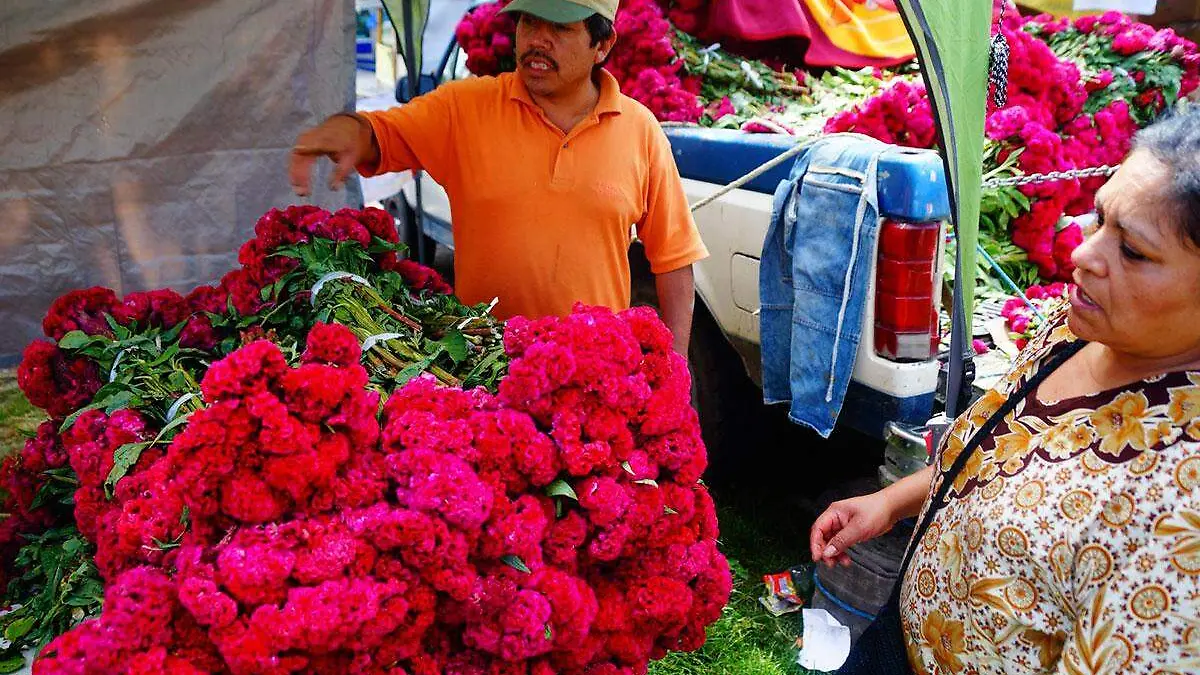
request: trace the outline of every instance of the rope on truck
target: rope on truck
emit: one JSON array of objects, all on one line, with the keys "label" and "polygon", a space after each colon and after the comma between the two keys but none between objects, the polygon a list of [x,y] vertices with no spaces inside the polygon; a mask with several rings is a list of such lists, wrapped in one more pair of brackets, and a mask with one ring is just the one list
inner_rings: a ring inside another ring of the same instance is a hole
[{"label": "rope on truck", "polygon": [[[1109,176],[1117,171],[1118,166],[1102,165],[1101,166],[1031,174],[986,180],[980,185],[984,189],[1018,186],[1051,182]],[[812,144],[817,138],[810,138],[798,143],[784,152],[739,178],[692,204],[690,209],[693,213],[735,190],[739,189],[797,155]],[[663,126],[696,126],[680,123],[663,123]]]}]

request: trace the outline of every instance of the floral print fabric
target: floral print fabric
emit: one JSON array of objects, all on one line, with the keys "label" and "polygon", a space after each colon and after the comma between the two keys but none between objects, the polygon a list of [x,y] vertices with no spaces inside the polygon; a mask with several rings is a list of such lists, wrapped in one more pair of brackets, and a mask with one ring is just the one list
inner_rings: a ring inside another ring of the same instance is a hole
[{"label": "floral print fabric", "polygon": [[[950,490],[947,503],[917,546],[902,587],[901,606],[910,662],[916,672],[929,674],[1058,673],[1088,675],[1135,673],[1200,673],[1200,372],[1175,372],[1114,390],[1053,402],[1040,401],[1035,393],[1017,406],[979,446]],[[957,420],[936,457],[940,471],[947,471],[980,426],[1052,355],[1076,339],[1067,327],[1064,310],[1029,344],[1005,379]]]}]

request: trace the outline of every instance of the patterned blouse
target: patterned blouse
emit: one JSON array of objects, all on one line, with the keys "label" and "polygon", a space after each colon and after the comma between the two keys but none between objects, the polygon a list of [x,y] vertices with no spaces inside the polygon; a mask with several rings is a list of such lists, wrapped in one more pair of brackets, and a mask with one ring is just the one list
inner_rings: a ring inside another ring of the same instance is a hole
[{"label": "patterned blouse", "polygon": [[[949,492],[947,505],[939,512],[918,546],[902,587],[901,606],[910,662],[917,673],[941,674],[960,673],[1167,674],[1200,673],[1200,372],[1173,372],[1121,388],[1049,403],[1030,395],[980,445]],[[940,471],[947,471],[977,428],[1051,355],[1076,339],[1067,326],[1065,307],[1019,356],[1008,376],[956,421],[938,454]]]}]

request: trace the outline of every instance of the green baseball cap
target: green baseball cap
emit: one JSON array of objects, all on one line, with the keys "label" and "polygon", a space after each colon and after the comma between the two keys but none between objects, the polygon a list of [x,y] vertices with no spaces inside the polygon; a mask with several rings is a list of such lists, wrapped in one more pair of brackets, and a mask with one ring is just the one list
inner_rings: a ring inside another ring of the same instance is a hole
[{"label": "green baseball cap", "polygon": [[566,24],[585,20],[594,14],[598,14],[612,21],[615,20],[619,0],[515,0],[501,11],[503,12],[525,13],[553,23]]}]

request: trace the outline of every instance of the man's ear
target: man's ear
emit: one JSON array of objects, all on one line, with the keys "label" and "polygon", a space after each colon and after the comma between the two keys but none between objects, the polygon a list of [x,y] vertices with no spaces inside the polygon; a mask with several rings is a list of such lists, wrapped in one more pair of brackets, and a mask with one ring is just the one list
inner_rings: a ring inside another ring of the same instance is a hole
[{"label": "man's ear", "polygon": [[600,43],[598,51],[596,55],[596,63],[597,65],[601,63],[610,56],[617,40],[617,36],[615,32],[612,35]]}]

